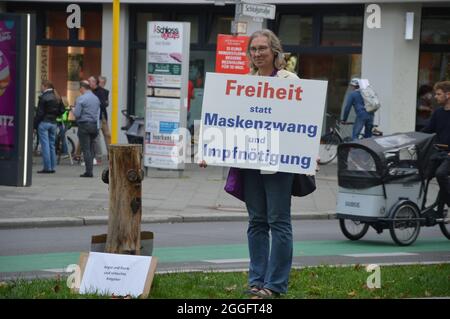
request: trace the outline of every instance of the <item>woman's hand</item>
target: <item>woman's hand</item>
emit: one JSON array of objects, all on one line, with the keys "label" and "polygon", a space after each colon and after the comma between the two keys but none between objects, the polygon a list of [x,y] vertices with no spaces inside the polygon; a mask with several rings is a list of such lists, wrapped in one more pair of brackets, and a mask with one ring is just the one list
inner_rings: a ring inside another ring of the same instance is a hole
[{"label": "woman's hand", "polygon": [[205,160],[203,160],[199,163],[199,167],[202,168],[206,168],[207,166],[207,164]]}]

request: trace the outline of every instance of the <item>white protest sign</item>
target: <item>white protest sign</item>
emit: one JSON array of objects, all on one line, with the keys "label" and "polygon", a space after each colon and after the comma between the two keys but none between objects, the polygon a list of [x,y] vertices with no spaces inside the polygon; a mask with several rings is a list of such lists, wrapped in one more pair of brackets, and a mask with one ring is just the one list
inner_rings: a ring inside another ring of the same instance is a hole
[{"label": "white protest sign", "polygon": [[139,256],[90,252],[89,257],[84,272],[79,291],[81,294],[92,293],[104,294],[120,296],[124,296],[128,295],[136,297],[148,292],[144,288],[150,289],[145,284],[152,278],[148,278],[150,271],[150,267],[152,260],[152,256]]},{"label": "white protest sign", "polygon": [[307,174],[315,174],[316,162],[318,155],[327,88],[327,81],[291,79],[268,77],[213,73],[207,73],[206,78],[201,120],[199,152],[199,159],[204,160],[211,165],[225,166]]}]

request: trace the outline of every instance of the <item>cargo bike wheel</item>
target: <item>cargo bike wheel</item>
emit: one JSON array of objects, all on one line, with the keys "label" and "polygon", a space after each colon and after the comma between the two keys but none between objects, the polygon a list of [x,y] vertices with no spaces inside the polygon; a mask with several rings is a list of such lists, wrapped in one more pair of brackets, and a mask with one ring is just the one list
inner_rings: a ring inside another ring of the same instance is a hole
[{"label": "cargo bike wheel", "polygon": [[419,234],[420,230],[419,210],[416,206],[410,203],[402,203],[395,208],[391,216],[390,229],[390,233],[392,238],[395,243],[401,246],[406,246],[410,245],[415,242]]},{"label": "cargo bike wheel", "polygon": [[362,238],[367,232],[369,228],[369,225],[360,221],[356,221],[348,219],[340,218],[339,221],[340,228],[345,237],[346,237],[351,240],[358,240]]},{"label": "cargo bike wheel", "polygon": [[439,223],[439,226],[442,232],[446,238],[450,240],[450,215],[447,209],[443,214],[443,221]]}]

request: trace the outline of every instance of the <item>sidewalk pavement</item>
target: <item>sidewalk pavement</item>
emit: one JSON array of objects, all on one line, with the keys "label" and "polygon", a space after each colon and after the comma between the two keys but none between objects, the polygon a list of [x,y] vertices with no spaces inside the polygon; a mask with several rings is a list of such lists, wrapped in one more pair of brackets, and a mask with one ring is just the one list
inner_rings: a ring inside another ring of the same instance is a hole
[{"label": "sidewalk pavement", "polygon": [[[94,166],[94,178],[80,178],[79,175],[84,172],[84,167],[77,164],[71,165],[68,160],[62,160],[61,165],[57,166],[55,174],[36,174],[41,169],[40,158],[34,157],[32,187],[18,187],[0,186],[0,228],[45,227],[64,226],[101,225],[108,223],[109,201],[108,185],[103,183],[100,178],[102,170],[107,167],[106,161],[100,166]],[[225,182],[225,168],[209,166],[205,169],[200,168],[195,164],[188,164],[183,172],[149,169],[142,186],[142,223],[218,221],[247,221],[247,215],[244,203],[227,194],[223,189]],[[327,219],[334,218],[337,192],[337,165],[332,163],[322,167],[316,177],[317,189],[313,194],[301,198],[292,197],[292,219]]]}]

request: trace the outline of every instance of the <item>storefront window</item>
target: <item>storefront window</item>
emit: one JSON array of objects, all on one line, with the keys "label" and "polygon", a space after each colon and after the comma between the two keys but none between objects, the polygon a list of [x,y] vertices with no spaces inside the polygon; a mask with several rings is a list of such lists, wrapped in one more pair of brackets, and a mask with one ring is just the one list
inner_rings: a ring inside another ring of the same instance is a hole
[{"label": "storefront window", "polygon": [[55,40],[69,40],[69,30],[66,25],[67,14],[63,11],[47,11],[45,14],[45,38]]},{"label": "storefront window", "polygon": [[450,44],[450,14],[444,14],[424,15],[422,19],[421,44]]},{"label": "storefront window", "polygon": [[137,36],[136,38],[138,42],[146,42],[147,30],[147,22],[154,21],[165,21],[169,20],[169,15],[164,13],[151,13],[146,12],[142,13],[138,13],[137,16],[136,34]]},{"label": "storefront window", "polygon": [[185,22],[190,22],[190,43],[193,44],[198,43],[199,22],[199,18],[198,15],[190,14],[178,14],[177,17],[176,21]]},{"label": "storefront window", "polygon": [[94,11],[86,11],[82,13],[82,18],[81,27],[79,30],[78,38],[80,40],[101,41],[102,33],[102,14],[99,10],[98,12]]},{"label": "storefront window", "polygon": [[321,80],[328,80],[327,108],[326,111],[335,115],[340,116],[342,107],[347,93],[349,80],[355,76],[360,76],[361,72],[361,54],[331,54],[327,55],[323,54],[300,54],[298,59],[299,67],[299,75],[301,78]]},{"label": "storefront window", "polygon": [[340,16],[324,16],[322,23],[321,46],[361,46],[362,44],[363,16],[353,16],[344,15]]},{"label": "storefront window", "polygon": [[312,17],[305,17],[298,15],[283,15],[281,17],[279,31],[278,33],[281,41],[284,45],[295,45],[312,46],[312,39],[313,21]]},{"label": "storefront window", "polygon": [[134,84],[134,115],[141,117],[144,117],[145,114],[146,96],[146,50],[142,49],[137,49],[135,55],[136,53],[135,60],[135,73],[134,71],[135,77],[133,82]]},{"label": "storefront window", "polygon": [[429,85],[433,86],[438,81],[450,80],[450,52],[439,52],[437,53],[423,52],[420,54],[419,67],[419,86],[424,85]]},{"label": "storefront window", "polygon": [[37,92],[40,88],[40,83],[44,80],[50,80],[67,105],[74,105],[76,97],[79,95],[79,81],[87,78],[92,75],[100,75],[101,55],[101,48],[75,47],[41,46],[37,46],[36,57],[36,86]]},{"label": "storefront window", "polygon": [[222,15],[216,15],[214,18],[212,26],[211,31],[209,34],[208,41],[209,44],[216,44],[217,42],[217,35],[220,34],[230,34],[231,30],[231,23],[234,18],[230,16]]}]

